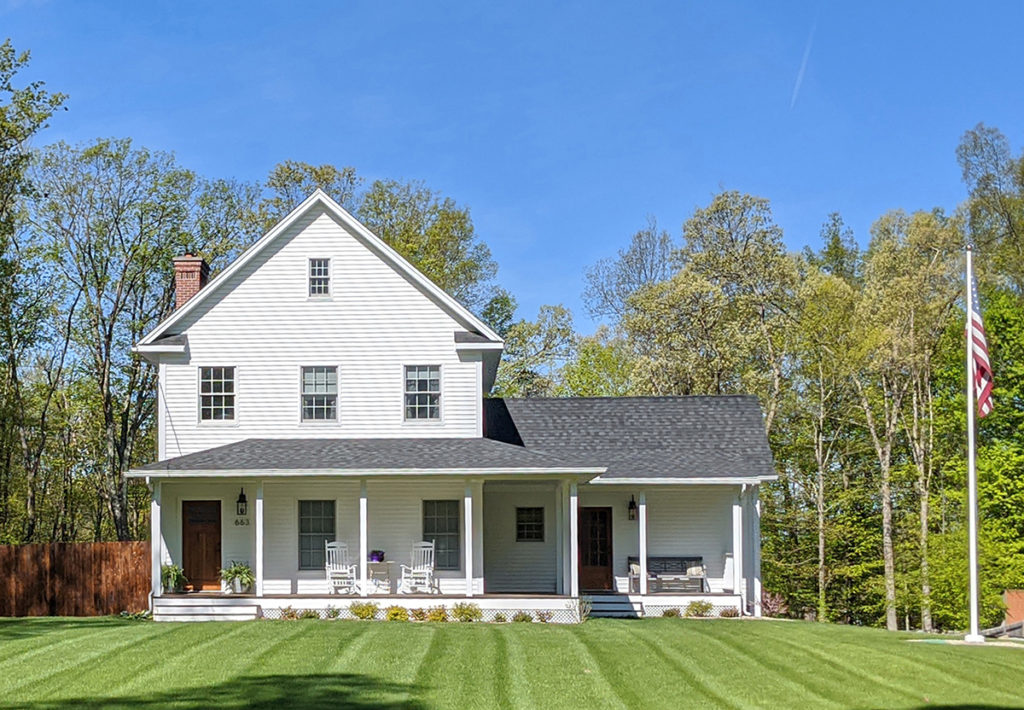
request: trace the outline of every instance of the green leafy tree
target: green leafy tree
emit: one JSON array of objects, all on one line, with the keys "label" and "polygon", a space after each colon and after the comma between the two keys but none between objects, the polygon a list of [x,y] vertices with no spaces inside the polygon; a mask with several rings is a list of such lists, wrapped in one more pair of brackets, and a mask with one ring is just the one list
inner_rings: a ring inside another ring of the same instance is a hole
[{"label": "green leafy tree", "polygon": [[41,196],[31,204],[31,240],[45,251],[49,263],[65,284],[63,300],[80,299],[72,319],[71,336],[73,356],[90,389],[90,399],[95,403],[94,436],[103,443],[103,467],[98,488],[118,539],[130,539],[133,534],[125,471],[142,457],[154,423],[156,371],[153,365],[132,353],[132,346],[170,312],[173,292],[172,258],[194,249],[217,264],[238,249],[248,189],[225,183],[207,183],[177,164],[171,155],[134,147],[129,140],[102,140],[84,146],[54,145],[40,152],[32,172]]},{"label": "green leafy tree", "polygon": [[520,320],[510,326],[505,335],[505,349],[498,371],[494,394],[503,397],[534,397],[555,396],[558,392],[560,368],[571,355],[574,338],[572,313],[562,305],[545,305],[540,308],[535,321]]},{"label": "green leafy tree", "polygon": [[630,394],[630,377],[633,365],[633,354],[624,338],[615,336],[607,326],[601,326],[593,336],[578,337],[571,358],[562,367],[557,393],[561,396],[595,397],[600,396],[616,397]]}]

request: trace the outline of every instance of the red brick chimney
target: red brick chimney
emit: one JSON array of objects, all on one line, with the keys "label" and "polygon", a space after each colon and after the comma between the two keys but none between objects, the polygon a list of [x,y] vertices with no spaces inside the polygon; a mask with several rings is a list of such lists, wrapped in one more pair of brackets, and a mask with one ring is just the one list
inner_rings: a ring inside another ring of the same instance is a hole
[{"label": "red brick chimney", "polygon": [[209,267],[203,259],[190,254],[180,257],[176,257],[173,261],[175,273],[175,285],[176,309],[180,309],[187,302],[202,288],[206,285],[209,273]]}]

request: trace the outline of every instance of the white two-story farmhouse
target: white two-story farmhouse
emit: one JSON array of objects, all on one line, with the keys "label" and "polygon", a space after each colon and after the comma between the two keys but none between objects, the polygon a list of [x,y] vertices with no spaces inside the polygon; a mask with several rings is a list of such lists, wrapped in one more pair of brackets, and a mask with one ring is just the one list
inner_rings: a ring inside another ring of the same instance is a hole
[{"label": "white two-story farmhouse", "polygon": [[[489,616],[526,610],[566,622],[576,617],[580,597],[591,597],[595,613],[650,614],[708,600],[715,615],[728,607],[753,616],[760,613],[759,484],[775,477],[758,402],[747,396],[520,399],[489,399],[503,345],[497,333],[434,284],[319,190],[209,282],[203,260],[188,256],[175,261],[177,304],[174,313],[136,345],[138,353],[159,365],[159,461],[129,472],[152,487],[152,602],[155,619],[277,617],[287,609],[344,615],[353,600],[423,608],[473,601]],[[226,595],[219,571],[235,562],[249,564],[256,581],[247,593]],[[184,592],[170,593],[160,583],[164,565],[181,566],[189,582]]]}]

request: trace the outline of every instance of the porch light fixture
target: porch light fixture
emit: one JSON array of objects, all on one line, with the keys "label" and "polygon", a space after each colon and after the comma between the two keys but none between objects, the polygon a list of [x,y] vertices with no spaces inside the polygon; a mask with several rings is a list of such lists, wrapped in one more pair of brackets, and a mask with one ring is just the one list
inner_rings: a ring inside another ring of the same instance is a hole
[{"label": "porch light fixture", "polygon": [[247,516],[247,499],[244,492],[244,488],[241,490],[236,502],[236,514],[239,516]]},{"label": "porch light fixture", "polygon": [[635,521],[637,518],[637,504],[633,495],[632,494],[628,506],[628,519],[631,521]]}]

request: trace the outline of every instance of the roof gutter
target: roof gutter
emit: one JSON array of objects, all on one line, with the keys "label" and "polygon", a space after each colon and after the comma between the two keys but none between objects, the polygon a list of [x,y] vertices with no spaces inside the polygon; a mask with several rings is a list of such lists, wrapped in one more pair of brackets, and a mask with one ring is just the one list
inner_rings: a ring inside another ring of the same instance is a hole
[{"label": "roof gutter", "polygon": [[339,469],[335,468],[313,469],[236,469],[232,470],[216,469],[185,470],[159,469],[134,469],[125,474],[127,478],[230,478],[247,477],[301,478],[316,476],[355,478],[390,476],[508,476],[567,475],[593,477],[606,472],[608,468],[576,467],[497,467],[493,468],[393,468],[371,469]]},{"label": "roof gutter", "polygon": [[605,479],[599,476],[589,482],[598,485],[740,485],[745,484],[756,485],[761,483],[773,481],[778,479],[778,475],[768,476],[749,476],[743,477],[739,476],[713,477],[618,477]]}]

